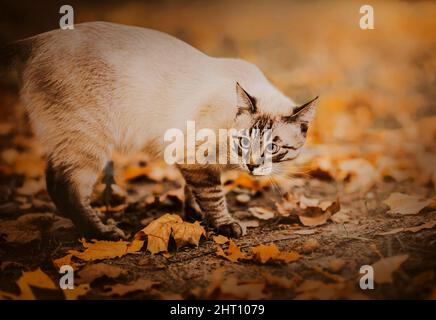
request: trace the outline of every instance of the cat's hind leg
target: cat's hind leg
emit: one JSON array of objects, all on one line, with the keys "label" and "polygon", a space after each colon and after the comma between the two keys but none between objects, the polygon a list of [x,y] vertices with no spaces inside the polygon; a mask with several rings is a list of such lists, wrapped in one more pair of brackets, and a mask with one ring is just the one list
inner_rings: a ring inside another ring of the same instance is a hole
[{"label": "cat's hind leg", "polygon": [[99,165],[100,161],[86,161],[86,165],[70,164],[64,163],[56,165],[49,158],[46,170],[46,180],[48,192],[60,213],[66,216],[72,220],[80,233],[89,238],[94,238],[110,240],[117,240],[121,238],[125,238],[124,232],[114,225],[107,225],[103,223],[100,217],[103,215],[90,206],[92,190],[104,166]]}]

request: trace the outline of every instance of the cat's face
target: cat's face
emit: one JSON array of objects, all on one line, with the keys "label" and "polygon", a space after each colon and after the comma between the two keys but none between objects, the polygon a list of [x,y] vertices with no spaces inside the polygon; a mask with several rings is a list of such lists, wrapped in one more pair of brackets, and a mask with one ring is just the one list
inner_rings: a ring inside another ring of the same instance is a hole
[{"label": "cat's face", "polygon": [[315,114],[315,104],[316,98],[305,104],[298,107],[289,106],[289,114],[278,114],[264,113],[259,110],[256,105],[256,98],[251,96],[237,83],[236,88],[238,99],[238,109],[235,119],[235,123],[239,133],[237,143],[237,148],[240,161],[238,162],[241,167],[254,175],[266,175],[272,173],[274,167],[278,164],[295,159],[300,153],[302,147],[305,143],[309,125]]}]

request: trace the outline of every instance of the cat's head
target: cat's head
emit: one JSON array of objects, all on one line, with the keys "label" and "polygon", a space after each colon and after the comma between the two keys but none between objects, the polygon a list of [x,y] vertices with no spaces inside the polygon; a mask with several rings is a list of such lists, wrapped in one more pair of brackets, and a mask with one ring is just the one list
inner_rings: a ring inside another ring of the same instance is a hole
[{"label": "cat's head", "polygon": [[257,99],[244,90],[239,83],[236,83],[237,107],[235,118],[235,127],[238,132],[237,139],[234,139],[234,146],[237,150],[239,157],[238,165],[254,175],[263,175],[270,174],[277,164],[293,160],[298,156],[305,142],[310,123],[315,115],[315,103],[318,97],[300,106],[295,106],[289,105],[286,112],[263,111],[259,108]]}]

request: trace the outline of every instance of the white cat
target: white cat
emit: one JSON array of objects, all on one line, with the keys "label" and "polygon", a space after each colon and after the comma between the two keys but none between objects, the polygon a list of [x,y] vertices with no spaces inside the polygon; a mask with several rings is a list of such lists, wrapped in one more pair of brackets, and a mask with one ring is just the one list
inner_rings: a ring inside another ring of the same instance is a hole
[{"label": "white cat", "polygon": [[[267,147],[273,155],[273,163],[295,159],[305,141],[308,124],[314,115],[315,107],[314,100],[298,108],[294,103],[271,84],[257,67],[243,60],[214,58],[167,34],[152,30],[103,22],[77,24],[74,30],[55,30],[20,41],[2,51],[3,62],[10,61],[18,67],[22,84],[21,97],[29,115],[35,133],[42,143],[47,153],[47,189],[59,211],[69,216],[86,236],[113,239],[125,236],[116,226],[103,224],[98,212],[90,206],[90,195],[100,173],[111,158],[113,151],[133,152],[144,150],[157,157],[162,156],[165,145],[163,139],[165,131],[170,128],[185,130],[187,120],[194,120],[197,128],[272,129],[274,142]],[[232,236],[241,236],[242,229],[229,214],[220,181],[221,165],[178,165],[187,183],[186,191],[189,205],[207,218],[210,224],[220,232]],[[247,163],[240,166],[252,172],[257,166]],[[240,137],[240,148],[247,148],[244,137]]]}]

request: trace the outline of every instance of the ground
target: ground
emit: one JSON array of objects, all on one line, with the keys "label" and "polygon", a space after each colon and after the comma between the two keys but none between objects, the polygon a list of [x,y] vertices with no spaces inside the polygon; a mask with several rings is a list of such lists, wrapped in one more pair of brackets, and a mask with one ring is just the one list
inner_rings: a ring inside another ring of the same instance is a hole
[{"label": "ground", "polygon": [[[134,2],[129,4],[94,8],[79,7],[77,21],[99,19],[149,26],[174,34],[212,55],[241,57],[256,63],[281,90],[301,102],[317,93],[321,96],[317,117],[309,131],[309,141],[301,157],[289,170],[289,176],[260,179],[233,172],[226,173],[224,179],[230,211],[240,220],[250,224],[244,237],[221,244],[207,225],[198,245],[187,245],[177,248],[174,240],[170,239],[167,252],[150,253],[146,245],[130,253],[97,260],[73,258],[77,285],[84,290],[68,297],[85,299],[104,298],[176,298],[355,299],[436,299],[436,259],[435,162],[436,114],[434,92],[436,62],[434,54],[434,3],[383,3],[376,6],[376,30],[363,31],[358,28],[358,5],[354,3],[331,6],[321,2],[312,6],[276,2],[272,6],[258,1],[242,9],[243,4],[199,5],[144,5]],[[45,161],[42,149],[34,137],[18,97],[15,79],[11,78],[1,85],[0,235],[0,298],[64,298],[64,293],[56,288],[61,276],[55,260],[67,255],[69,250],[85,251],[69,219],[59,216],[45,190],[43,174]],[[183,215],[182,179],[176,170],[139,154],[131,158],[115,157],[116,181],[106,215],[129,235],[126,247],[134,243],[136,233],[166,213]],[[251,250],[261,244],[278,246],[279,251],[295,255],[293,261],[282,262],[272,247],[262,248],[273,257],[265,262]],[[362,290],[359,285],[361,266],[374,266],[375,285],[373,290]],[[104,184],[96,186],[94,205],[104,212],[107,208],[101,197]],[[220,246],[229,256],[238,255],[238,246],[247,258],[232,261],[216,253]],[[248,201],[241,201],[241,194],[248,195]],[[31,294],[24,289],[31,286]]]}]

